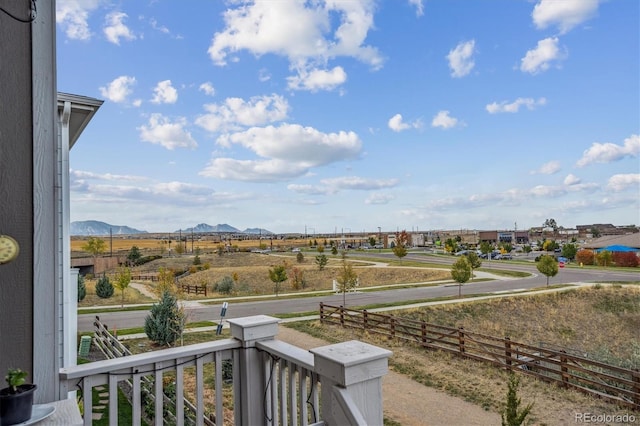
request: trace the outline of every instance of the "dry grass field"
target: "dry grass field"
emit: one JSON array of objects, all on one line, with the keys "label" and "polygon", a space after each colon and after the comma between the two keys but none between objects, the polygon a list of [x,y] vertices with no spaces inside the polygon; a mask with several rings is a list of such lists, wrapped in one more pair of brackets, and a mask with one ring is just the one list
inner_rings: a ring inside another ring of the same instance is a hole
[{"label": "dry grass field", "polygon": [[[640,367],[640,287],[608,288],[597,289],[584,289],[556,295],[514,298],[495,301],[482,301],[394,312],[397,316],[420,318],[446,325],[464,326],[466,330],[500,336],[508,333],[515,340],[536,344],[543,342],[562,344],[608,362]],[[287,325],[333,343],[354,339],[361,340],[393,350],[390,368],[419,382],[474,403],[490,411],[499,412],[503,406],[507,390],[508,375],[505,371],[480,362],[458,358],[451,354],[421,348],[410,343],[390,341],[383,337],[358,330],[322,325],[317,321]],[[575,424],[576,413],[587,413],[613,415],[633,414],[640,424],[640,412],[634,412],[572,390],[565,390],[527,376],[522,376],[519,395],[524,403],[534,402],[529,425],[560,425]],[[605,424],[621,424],[610,421]],[[574,335],[570,340],[566,335]]]},{"label": "dry grass field", "polygon": [[[106,243],[106,252],[111,252],[115,254],[126,255],[134,245],[145,255],[154,254],[167,254],[170,248],[175,254],[177,235],[172,235],[171,245],[168,238],[149,238],[129,236],[98,237]],[[229,241],[230,246],[238,250],[247,250],[263,248],[287,251],[294,247],[308,247],[310,239],[281,239],[255,238],[257,239],[235,240]],[[188,238],[183,244],[186,253],[194,253],[197,249],[203,254],[215,252],[224,243],[214,238],[191,241],[186,233],[183,237]],[[89,237],[73,236],[71,240],[71,249],[73,256],[89,255],[83,249]],[[323,243],[324,239],[317,239],[317,243]]]},{"label": "dry grass field", "polygon": [[[288,280],[280,284],[280,293],[302,293],[310,291],[331,289],[333,280],[338,277],[341,261],[341,257],[328,255],[329,263],[321,272],[315,262],[316,252],[305,253],[304,261],[299,263],[293,255],[266,254],[239,252],[238,253],[212,254],[204,254],[200,256],[202,265],[207,265],[208,269],[193,273],[179,280],[181,284],[207,286],[207,298],[227,296],[214,291],[215,284],[225,277],[237,278],[231,296],[240,296],[274,294],[274,284],[269,278],[269,269],[276,265],[287,265]],[[363,261],[348,261],[353,265],[360,282],[360,287],[366,287],[395,284],[422,283],[450,279],[450,272],[446,269],[412,268],[391,267],[385,268],[373,267]],[[167,257],[155,260],[132,269],[132,274],[157,274],[161,268],[182,271],[193,266],[194,257],[186,255],[182,257]],[[80,303],[81,307],[112,305],[121,304],[121,298],[118,290],[110,299],[101,299],[95,295],[96,279],[86,279],[87,297]],[[125,303],[149,303],[153,301],[132,288],[125,290]],[[302,274],[305,281],[304,288],[294,289],[292,281],[294,267]],[[204,295],[184,294],[180,296],[186,300],[205,299]],[[147,281],[147,285],[153,289],[154,283]]]}]

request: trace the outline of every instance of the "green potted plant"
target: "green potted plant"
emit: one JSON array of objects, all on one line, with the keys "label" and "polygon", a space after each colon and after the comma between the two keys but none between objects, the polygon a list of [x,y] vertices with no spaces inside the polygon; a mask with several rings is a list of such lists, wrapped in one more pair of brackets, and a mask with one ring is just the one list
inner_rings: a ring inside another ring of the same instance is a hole
[{"label": "green potted plant", "polygon": [[0,425],[12,425],[24,422],[30,419],[32,415],[33,400],[33,396],[37,386],[34,384],[26,384],[26,379],[27,373],[19,369],[9,369],[5,377],[8,387],[0,389]]}]

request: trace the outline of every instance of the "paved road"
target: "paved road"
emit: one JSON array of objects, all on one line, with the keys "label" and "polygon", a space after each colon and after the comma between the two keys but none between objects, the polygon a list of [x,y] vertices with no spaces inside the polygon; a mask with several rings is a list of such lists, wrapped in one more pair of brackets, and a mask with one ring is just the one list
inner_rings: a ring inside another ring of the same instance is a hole
[{"label": "paved road", "polygon": [[[269,315],[289,313],[317,311],[320,303],[341,305],[344,296],[331,294],[323,296],[238,303],[230,302],[225,319],[262,314]],[[346,306],[357,306],[382,303],[411,301],[457,295],[458,287],[449,283],[433,287],[424,287],[388,290],[362,293],[350,293],[346,295]],[[539,274],[534,264],[528,265],[506,261],[483,261],[483,268],[507,269],[523,271],[535,274],[530,277],[521,279],[505,279],[468,283],[462,288],[463,294],[489,293],[527,289],[544,286],[547,278]],[[564,268],[554,277],[549,280],[551,284],[563,283],[633,281],[640,280],[640,275],[636,272],[625,272],[593,270],[574,268]],[[100,314],[101,320],[111,328],[123,329],[142,326],[148,311],[127,311]],[[191,306],[187,308],[189,322],[219,319],[221,304],[211,305]],[[404,259],[432,262],[452,263],[456,258],[426,256],[412,253]],[[83,314],[78,316],[78,331],[92,331],[95,314]]]}]

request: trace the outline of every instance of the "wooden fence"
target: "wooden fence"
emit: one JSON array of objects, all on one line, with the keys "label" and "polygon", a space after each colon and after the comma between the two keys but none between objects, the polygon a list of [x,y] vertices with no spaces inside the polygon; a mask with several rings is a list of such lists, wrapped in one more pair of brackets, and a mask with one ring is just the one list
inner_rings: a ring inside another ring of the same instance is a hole
[{"label": "wooden fence", "polygon": [[206,297],[207,295],[207,290],[206,285],[188,285],[185,284],[181,285],[182,290],[189,294],[193,293],[197,295],[202,294]]},{"label": "wooden fence", "polygon": [[468,331],[462,328],[453,328],[400,317],[344,308],[340,306],[332,306],[320,303],[320,320],[325,323],[365,330],[370,333],[385,335],[390,339],[399,339],[415,343],[425,348],[447,351],[459,356],[493,364],[511,371],[515,371],[534,376],[542,380],[554,383],[566,388],[572,388],[640,411],[640,370],[622,368],[565,352],[561,350],[539,347],[513,341],[506,337],[495,337]]},{"label": "wooden fence", "polygon": [[[106,325],[102,324],[98,316],[96,316],[94,322],[94,343],[107,359],[112,359],[127,356],[132,354],[115,336],[110,333]],[[176,419],[173,413],[175,410],[175,401],[163,393],[164,405],[170,409],[165,413],[164,424],[171,425],[177,424]],[[184,397],[184,405],[185,411],[190,413],[190,417],[195,425],[195,416],[197,412],[197,408],[188,400]],[[153,389],[154,385],[153,380],[145,376],[142,384],[143,388]],[[215,426],[215,420],[205,416],[202,421],[205,426]],[[144,393],[151,401],[152,406],[155,397],[153,392],[148,391]],[[129,392],[131,389],[131,383],[124,381],[122,383],[129,387]]]}]

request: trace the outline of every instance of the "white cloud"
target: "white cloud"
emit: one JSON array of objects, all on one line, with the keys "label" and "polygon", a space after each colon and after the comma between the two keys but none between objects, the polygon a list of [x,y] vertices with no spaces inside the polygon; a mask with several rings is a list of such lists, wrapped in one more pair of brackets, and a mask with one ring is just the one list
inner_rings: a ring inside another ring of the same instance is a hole
[{"label": "white cloud", "polygon": [[140,138],[144,141],[160,145],[170,150],[177,148],[189,148],[194,149],[198,146],[196,142],[185,128],[187,124],[186,119],[179,118],[172,122],[167,118],[160,114],[152,114],[147,125],[140,126],[138,129],[140,133]]},{"label": "white cloud", "polygon": [[576,176],[572,174],[570,174],[566,176],[563,183],[564,183],[564,185],[570,186],[579,184],[581,181],[581,179]]},{"label": "white cloud", "polygon": [[450,112],[446,110],[442,110],[437,113],[434,117],[431,124],[432,127],[439,127],[445,129],[449,129],[461,124],[458,119],[450,116]]},{"label": "white cloud", "polygon": [[140,176],[132,175],[121,175],[106,173],[101,174],[87,171],[83,171],[71,169],[69,174],[72,175],[75,180],[82,180],[86,179],[97,180],[117,181],[121,181],[142,182],[148,180],[148,178]]},{"label": "white cloud", "polygon": [[210,132],[214,132],[234,130],[238,130],[244,127],[260,125],[280,121],[286,119],[289,111],[289,105],[286,99],[279,95],[273,94],[270,96],[259,96],[253,97],[246,101],[240,98],[228,98],[221,104],[208,104],[204,106],[205,110],[209,113],[199,116],[196,120],[196,124]]},{"label": "white cloud", "polygon": [[271,75],[266,68],[261,68],[258,73],[258,77],[259,81],[264,82],[268,81],[271,79]]},{"label": "white cloud", "polygon": [[87,21],[91,12],[95,11],[99,6],[102,0],[56,0],[56,23],[62,27],[67,37],[71,39],[84,40],[89,40],[91,37],[91,32]]},{"label": "white cloud", "polygon": [[473,68],[475,64],[472,57],[474,53],[475,44],[475,40],[471,40],[469,41],[460,43],[453,49],[449,53],[446,57],[448,60],[452,77],[460,78],[469,74]]},{"label": "white cloud", "polygon": [[151,101],[152,103],[161,104],[172,104],[176,102],[178,98],[178,93],[176,89],[172,86],[171,80],[165,80],[158,83],[154,89],[154,95]]},{"label": "white cloud", "polygon": [[362,143],[357,135],[353,132],[323,133],[313,128],[292,124],[284,124],[277,127],[253,127],[243,132],[221,135],[216,142],[223,146],[239,145],[267,160],[239,160],[228,158],[214,158],[200,174],[204,176],[247,181],[272,181],[288,179],[306,174],[312,168],[336,162],[357,158],[360,152]]},{"label": "white cloud", "polygon": [[533,21],[537,28],[544,29],[551,25],[556,25],[562,34],[567,32],[576,26],[587,20],[595,15],[599,4],[599,0],[540,0],[538,4],[534,7],[532,14]]},{"label": "white cloud", "polygon": [[532,110],[539,106],[546,105],[546,99],[543,97],[537,100],[530,98],[518,98],[514,101],[510,103],[507,101],[499,102],[501,103],[494,102],[490,104],[486,105],[486,110],[491,114],[508,112],[510,113],[514,113],[518,112],[521,106],[525,106],[527,109]]},{"label": "white cloud", "polygon": [[295,124],[283,124],[278,127],[271,126],[263,127],[253,127],[245,131],[219,137],[217,142],[223,146],[239,145],[251,150],[259,156],[265,158],[275,158],[298,163],[302,163],[310,167],[327,164],[348,159],[355,159],[359,154],[362,144],[358,136],[353,132],[323,133],[311,127],[305,127]]},{"label": "white cloud", "polygon": [[388,122],[388,126],[392,131],[398,132],[412,128],[416,128],[417,129],[422,127],[422,123],[419,119],[411,123],[407,123],[403,121],[403,118],[401,114],[397,114],[390,118]]},{"label": "white cloud", "polygon": [[129,76],[120,76],[112,81],[105,87],[100,87],[99,89],[102,96],[113,102],[118,103],[123,103],[127,101],[127,97],[132,93],[131,85],[132,87],[136,82],[136,78]]},{"label": "white cloud", "polygon": [[347,176],[345,177],[329,178],[321,180],[321,183],[337,190],[371,190],[395,187],[398,183],[398,179],[389,179],[385,180],[381,179],[373,180],[375,179],[367,179],[356,176]]},{"label": "white cloud", "polygon": [[593,143],[589,149],[585,150],[582,157],[578,160],[576,164],[579,168],[594,163],[608,163],[620,160],[626,157],[636,158],[640,153],[640,135],[635,134],[625,139],[622,146],[611,143],[606,143],[602,144],[598,143]]},{"label": "white cloud", "polygon": [[342,67],[337,66],[330,70],[314,69],[309,71],[305,70],[301,70],[297,76],[292,76],[287,78],[288,82],[288,88],[294,90],[304,90],[312,92],[316,92],[320,90],[325,90],[330,91],[345,83],[347,79],[347,75]]},{"label": "white cloud", "polygon": [[[315,70],[319,70],[326,66],[328,61],[337,57],[352,57],[377,69],[381,67],[383,60],[375,47],[364,44],[369,31],[373,26],[373,15],[375,4],[374,0],[310,2],[302,2],[298,0],[281,0],[277,2],[233,2],[229,4],[239,4],[237,8],[228,8],[224,13],[225,29],[215,34],[208,50],[209,55],[214,63],[221,66],[227,64],[229,55],[239,51],[246,50],[257,56],[268,54],[275,54],[288,58],[291,69],[296,70],[298,75],[290,84],[294,87],[322,89],[326,87],[332,88],[341,81],[345,81],[344,70],[334,68],[331,73],[323,72],[313,74]],[[334,82],[328,85],[315,83],[312,77],[322,80]]]},{"label": "white cloud", "polygon": [[333,192],[333,190],[329,188],[305,184],[306,185],[296,184],[289,184],[287,187],[288,190],[298,193],[308,195],[325,195],[329,194]]},{"label": "white cloud", "polygon": [[425,13],[424,12],[423,0],[409,0],[409,4],[415,6],[416,8],[416,14],[417,16],[421,16]]},{"label": "white cloud", "polygon": [[552,61],[559,61],[565,58],[566,54],[562,53],[558,46],[560,40],[556,37],[551,37],[539,41],[535,49],[529,50],[521,60],[520,71],[536,74],[548,70]]},{"label": "white cloud", "polygon": [[302,164],[296,164],[281,160],[274,159],[270,160],[240,160],[229,158],[215,158],[210,161],[205,168],[199,174],[206,177],[211,177],[220,179],[251,182],[272,182],[288,180],[303,175],[309,169]]},{"label": "white cloud", "polygon": [[376,193],[372,193],[364,200],[365,204],[372,205],[380,205],[387,204],[396,198],[392,195],[390,194]]},{"label": "white cloud", "polygon": [[613,191],[618,192],[622,191],[630,187],[634,187],[637,193],[640,188],[640,174],[617,174],[610,177],[608,183],[607,188]]},{"label": "white cloud", "polygon": [[323,195],[334,194],[344,190],[374,190],[395,187],[398,183],[398,179],[380,179],[376,180],[372,179],[368,179],[356,176],[344,176],[346,177],[329,178],[320,180],[321,185],[310,185],[290,184],[286,188],[294,192],[307,195]]},{"label": "white cloud", "polygon": [[130,40],[136,39],[136,35],[122,22],[129,16],[122,12],[113,11],[105,16],[105,25],[103,29],[105,35],[108,41],[119,46],[121,39]]},{"label": "white cloud", "polygon": [[210,82],[204,82],[206,83],[202,83],[199,87],[199,90],[204,92],[206,95],[213,96],[215,95],[215,89],[212,83]]},{"label": "white cloud", "polygon": [[160,25],[157,21],[157,20],[152,18],[151,20],[150,18],[150,24],[153,29],[165,34],[170,34],[170,30],[165,26]]},{"label": "white cloud", "polygon": [[531,171],[530,174],[538,174],[549,175],[554,174],[560,171],[561,170],[561,166],[559,162],[554,160],[555,161],[550,161],[544,164],[537,170]]}]

